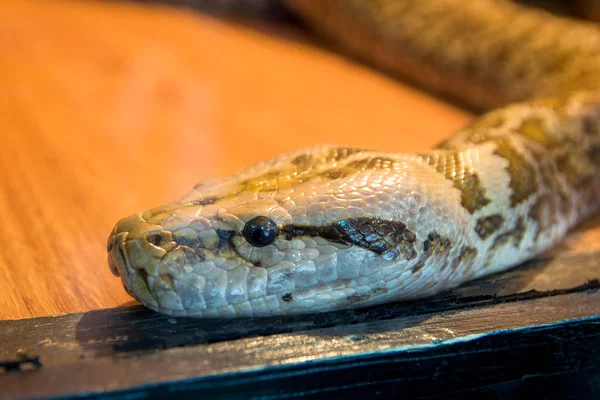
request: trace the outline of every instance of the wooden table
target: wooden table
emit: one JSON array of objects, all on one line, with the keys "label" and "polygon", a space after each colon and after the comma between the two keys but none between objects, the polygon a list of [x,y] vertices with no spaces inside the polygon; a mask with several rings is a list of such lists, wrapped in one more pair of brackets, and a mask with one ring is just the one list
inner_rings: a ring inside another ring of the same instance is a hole
[{"label": "wooden table", "polygon": [[[34,353],[53,354],[45,340],[79,340],[70,362],[89,350],[89,341],[111,341],[122,346],[147,346],[148,325],[159,330],[171,321],[138,308],[106,266],[106,241],[112,226],[120,217],[174,200],[203,178],[232,173],[249,164],[283,152],[317,144],[334,143],[398,152],[426,150],[471,120],[472,114],[312,43],[298,26],[265,21],[256,24],[184,9],[108,2],[4,0],[0,5],[0,121],[2,139],[0,193],[0,231],[2,239],[0,258],[0,325],[6,345],[0,353],[6,361],[26,342]],[[523,320],[519,326],[557,322],[557,318],[591,318],[600,314],[596,299],[581,295],[597,289],[600,224],[592,222],[571,236],[546,264],[506,275],[519,286],[508,292],[488,281],[452,294],[454,303],[442,300],[421,306],[426,314],[472,305],[494,315],[490,307],[516,300],[539,301],[546,296],[517,297],[530,291],[582,297],[571,301],[588,311],[567,308],[559,317],[548,314],[545,321]],[[335,314],[318,323],[293,320],[265,330],[248,321],[232,327],[232,335],[196,322],[184,322],[173,337],[163,332],[158,347],[175,347],[260,336],[272,341],[280,334],[306,329],[389,320],[386,331],[398,321],[389,314],[411,319],[411,315],[392,306],[363,314]],[[378,346],[359,348],[366,334],[360,329],[347,335],[358,335],[352,346],[335,354],[380,350]],[[306,347],[294,355],[280,355],[269,362],[298,362],[316,352]],[[143,335],[142,342],[112,337],[116,328]],[[551,263],[559,259],[562,283],[548,283]],[[13,395],[21,394],[17,374],[5,374]],[[205,326],[208,340],[181,339]],[[452,321],[457,332],[470,333],[462,318]],[[219,377],[230,369],[216,367],[203,373]],[[63,338],[64,329],[77,329],[79,337]],[[497,329],[505,329],[515,321],[499,319]],[[82,327],[96,332],[81,342]],[[121,389],[128,386],[99,386],[97,390]],[[51,364],[67,361],[47,354]],[[53,328],[46,332],[37,328],[41,322]],[[484,294],[490,297],[482,303],[473,299]],[[151,325],[130,324],[151,319]],[[512,300],[498,302],[498,295]],[[480,334],[490,327],[478,326]],[[406,345],[429,341],[407,341]]]}]

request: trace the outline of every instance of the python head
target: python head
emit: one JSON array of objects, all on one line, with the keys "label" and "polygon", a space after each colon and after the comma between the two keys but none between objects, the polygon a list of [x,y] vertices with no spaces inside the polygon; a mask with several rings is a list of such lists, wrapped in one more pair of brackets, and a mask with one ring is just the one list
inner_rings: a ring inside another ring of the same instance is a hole
[{"label": "python head", "polygon": [[432,280],[427,266],[442,258],[448,260],[452,247],[444,235],[452,229],[423,210],[427,207],[436,215],[453,212],[448,202],[426,203],[424,189],[411,175],[428,166],[414,166],[379,153],[339,147],[319,147],[281,156],[250,167],[231,177],[200,182],[191,193],[178,201],[124,218],[117,223],[108,240],[109,266],[130,294],[148,308],[168,315],[206,317],[261,316],[317,312],[379,303],[390,299],[437,292],[444,288],[444,274]]}]

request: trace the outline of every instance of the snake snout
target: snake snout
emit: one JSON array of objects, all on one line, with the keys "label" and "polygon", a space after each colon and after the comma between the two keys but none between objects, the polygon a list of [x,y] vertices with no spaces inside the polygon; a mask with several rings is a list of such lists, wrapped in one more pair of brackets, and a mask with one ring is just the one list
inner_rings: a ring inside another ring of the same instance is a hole
[{"label": "snake snout", "polygon": [[124,287],[130,295],[151,309],[157,309],[158,304],[153,295],[151,282],[156,275],[159,260],[167,252],[159,246],[167,244],[168,236],[159,226],[147,223],[140,212],[120,220],[113,229],[107,243],[109,269],[115,276],[120,277]]},{"label": "snake snout", "polygon": [[[109,270],[117,277],[121,277],[126,281],[133,272],[138,269],[136,265],[133,266],[129,256],[131,252],[128,248],[132,248],[132,244],[136,239],[136,232],[140,231],[147,231],[147,223],[142,217],[142,213],[137,213],[122,219],[115,225],[107,242],[108,260]],[[159,240],[153,237],[149,243],[155,243]],[[151,232],[146,235],[150,236]]]},{"label": "snake snout", "polygon": [[126,262],[125,255],[122,249],[122,245],[126,239],[128,233],[120,233],[115,235],[111,235],[108,240],[107,246],[108,254],[108,264],[110,270],[114,276],[119,277],[126,276]]}]

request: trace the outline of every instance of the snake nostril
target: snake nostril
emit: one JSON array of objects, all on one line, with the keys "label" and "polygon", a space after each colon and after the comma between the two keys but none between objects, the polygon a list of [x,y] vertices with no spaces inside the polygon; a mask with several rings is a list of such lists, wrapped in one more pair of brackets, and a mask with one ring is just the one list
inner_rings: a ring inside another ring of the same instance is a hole
[{"label": "snake nostril", "polygon": [[149,234],[146,238],[147,241],[151,244],[155,246],[159,246],[163,244],[163,240],[162,236],[158,233],[152,233],[154,234]]}]

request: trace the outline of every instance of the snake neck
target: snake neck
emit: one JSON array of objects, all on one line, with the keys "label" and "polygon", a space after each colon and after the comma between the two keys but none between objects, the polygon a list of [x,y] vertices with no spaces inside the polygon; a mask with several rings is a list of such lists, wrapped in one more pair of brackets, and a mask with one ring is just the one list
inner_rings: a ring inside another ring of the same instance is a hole
[{"label": "snake neck", "polygon": [[[596,24],[553,15],[541,10],[502,0],[484,0],[468,2],[461,0],[392,1],[329,0],[318,2],[288,0],[286,4],[312,28],[347,52],[383,70],[417,83],[436,93],[455,98],[478,110],[494,109],[438,147],[448,150],[448,156],[467,147],[493,143],[509,162],[510,179],[531,190],[539,186],[536,174],[544,171],[564,183],[564,190],[574,193],[579,205],[567,213],[574,223],[595,211],[599,202],[600,150],[600,30]],[[528,170],[534,170],[530,180],[523,183]],[[562,196],[556,191],[557,185],[548,185],[554,187],[554,196]]]}]

